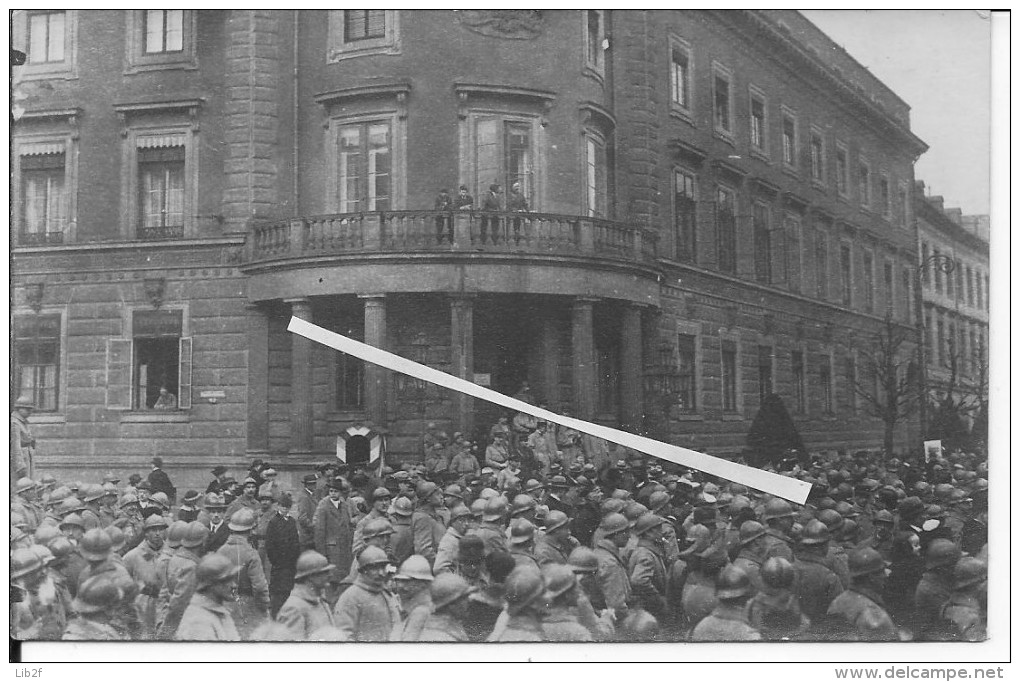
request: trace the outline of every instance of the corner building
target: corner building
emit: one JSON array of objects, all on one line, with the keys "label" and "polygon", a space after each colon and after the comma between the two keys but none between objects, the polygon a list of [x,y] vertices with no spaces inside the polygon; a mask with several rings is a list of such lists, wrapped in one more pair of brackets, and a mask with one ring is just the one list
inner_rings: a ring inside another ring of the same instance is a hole
[{"label": "corner building", "polygon": [[[358,423],[386,432],[390,459],[416,458],[424,422],[482,437],[498,409],[355,361],[285,331],[292,315],[512,395],[525,383],[552,409],[717,454],[737,455],[763,395],[781,395],[811,448],[866,447],[881,443],[881,425],[854,396],[855,347],[887,317],[909,326],[917,241],[911,201],[914,161],[927,147],[910,132],[908,106],[796,11],[470,11],[68,10],[17,13],[13,38],[29,60],[14,73],[19,113],[13,131],[15,392],[32,394],[41,408],[33,418],[44,468],[137,470],[158,453],[181,486],[197,485],[215,462],[238,468],[257,454],[295,476],[336,449],[337,433]],[[464,185],[474,201],[469,211],[436,211],[437,193]],[[500,184],[499,211],[482,212],[490,184]],[[155,410],[161,384],[177,397],[175,409]]]}]

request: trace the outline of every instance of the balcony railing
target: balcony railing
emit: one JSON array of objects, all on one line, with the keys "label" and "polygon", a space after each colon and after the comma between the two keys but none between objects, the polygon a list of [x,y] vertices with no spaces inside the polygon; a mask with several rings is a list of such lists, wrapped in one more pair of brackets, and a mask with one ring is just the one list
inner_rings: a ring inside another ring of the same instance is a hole
[{"label": "balcony railing", "polygon": [[18,246],[24,246],[60,245],[64,243],[64,233],[60,231],[52,232],[21,232],[18,236]]},{"label": "balcony railing", "polygon": [[138,239],[145,240],[179,239],[183,237],[184,231],[183,225],[170,225],[168,226],[139,226],[137,233]]},{"label": "balcony railing", "polygon": [[653,262],[656,256],[657,234],[612,221],[588,217],[540,213],[407,211],[385,211],[304,217],[254,225],[249,238],[249,259],[253,262],[293,257],[393,252],[474,252],[524,254],[555,254],[613,258],[642,263]]}]

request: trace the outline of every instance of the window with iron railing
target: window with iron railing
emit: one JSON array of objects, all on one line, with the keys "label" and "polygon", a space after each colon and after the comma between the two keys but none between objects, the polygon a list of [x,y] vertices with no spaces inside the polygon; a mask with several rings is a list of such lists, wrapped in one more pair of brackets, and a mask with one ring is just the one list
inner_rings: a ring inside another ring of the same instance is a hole
[{"label": "window with iron railing", "polygon": [[38,411],[52,412],[58,410],[59,402],[61,327],[61,316],[49,314],[15,316],[13,328],[13,381],[18,395],[31,398]]},{"label": "window with iron railing", "polygon": [[696,392],[696,336],[689,334],[678,334],[678,348],[679,358],[678,362],[679,382],[677,401],[678,407],[682,413],[694,413],[697,409]]},{"label": "window with iron railing", "polygon": [[64,235],[68,224],[66,187],[65,182],[65,156],[62,152],[27,156],[20,157],[21,183],[21,226],[18,242],[22,245],[60,244],[64,242]]},{"label": "window with iron railing", "polygon": [[138,166],[138,204],[140,212],[139,239],[154,239],[181,238],[184,232],[185,154],[184,146],[157,148],[139,149],[137,154]]}]

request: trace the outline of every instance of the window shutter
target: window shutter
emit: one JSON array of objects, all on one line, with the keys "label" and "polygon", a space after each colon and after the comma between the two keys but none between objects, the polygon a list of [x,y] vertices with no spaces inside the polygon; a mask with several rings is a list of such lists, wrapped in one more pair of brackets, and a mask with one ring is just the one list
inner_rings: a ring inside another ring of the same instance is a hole
[{"label": "window shutter", "polygon": [[132,358],[133,339],[107,339],[106,381],[107,385],[106,405],[107,409],[120,410],[131,410]]},{"label": "window shutter", "polygon": [[192,398],[191,394],[192,386],[192,337],[183,337],[179,339],[179,375],[178,398],[178,408],[182,410],[190,409],[192,405]]}]

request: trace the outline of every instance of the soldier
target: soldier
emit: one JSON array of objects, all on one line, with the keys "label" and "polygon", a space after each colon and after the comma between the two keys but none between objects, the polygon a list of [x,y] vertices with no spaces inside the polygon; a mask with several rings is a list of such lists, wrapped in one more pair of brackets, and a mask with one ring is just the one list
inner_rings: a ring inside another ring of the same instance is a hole
[{"label": "soldier", "polygon": [[430,567],[434,565],[439,544],[446,530],[438,512],[443,503],[442,491],[433,482],[422,482],[417,487],[418,506],[413,515],[411,523],[414,540],[414,553],[422,555],[428,560]]},{"label": "soldier", "polygon": [[534,540],[535,526],[525,518],[514,519],[510,526],[510,536],[509,541],[510,553],[514,560],[517,567],[524,566],[532,566],[538,570],[539,565],[534,553]]},{"label": "soldier", "polygon": [[393,530],[393,534],[391,538],[390,549],[395,561],[403,562],[414,553],[414,539],[411,521],[414,512],[413,504],[409,498],[401,496],[392,503],[389,517]]},{"label": "soldier", "polygon": [[543,615],[542,605],[545,587],[542,575],[537,566],[519,565],[507,576],[504,586],[504,596],[507,605],[505,613],[509,616],[504,623],[498,623],[488,641],[504,642],[525,641],[544,641],[544,634],[541,623]]},{"label": "soldier", "polygon": [[956,565],[962,556],[960,549],[950,540],[941,538],[931,541],[924,555],[925,571],[914,593],[914,601],[916,621],[919,626],[918,639],[935,638],[943,606],[948,602],[952,595],[954,583],[953,572]]},{"label": "soldier", "polygon": [[37,528],[42,517],[42,510],[36,505],[36,483],[28,477],[21,477],[15,484],[15,495],[10,506],[12,514],[17,513],[22,515],[25,520],[25,531],[32,534]]},{"label": "soldier", "polygon": [[761,568],[760,576],[761,584],[757,592],[748,605],[749,624],[760,632],[763,639],[774,641],[791,639],[803,634],[810,625],[810,621],[801,611],[798,599],[792,590],[796,577],[796,570],[790,562],[780,557],[772,557]]},{"label": "soldier", "polygon": [[666,596],[667,582],[667,573],[662,550],[662,525],[667,522],[660,517],[647,513],[640,517],[634,526],[634,532],[638,537],[638,542],[628,559],[628,570],[632,591],[635,597],[640,598],[646,609],[662,623],[668,615]]},{"label": "soldier", "polygon": [[328,495],[318,503],[313,518],[314,535],[316,551],[324,555],[336,568],[337,572],[343,571],[353,563],[351,548],[353,537],[353,527],[349,507],[343,497],[347,485],[344,479],[337,477],[329,485]]},{"label": "soldier", "polygon": [[493,442],[487,446],[485,454],[485,465],[499,471],[505,469],[510,459],[510,447],[507,439],[508,433],[500,430],[493,435]]},{"label": "soldier", "polygon": [[621,622],[626,616],[631,587],[628,567],[621,557],[620,551],[629,538],[630,527],[623,514],[611,513],[604,518],[600,526],[601,538],[596,542],[594,550],[598,563],[598,569],[596,575],[597,583],[608,607]]},{"label": "soldier", "polygon": [[391,495],[389,490],[383,487],[378,487],[371,493],[369,501],[372,506],[368,514],[359,519],[355,527],[352,545],[352,551],[355,556],[364,548],[365,544],[363,537],[363,530],[366,524],[377,519],[381,519],[388,520],[388,512],[391,502]]},{"label": "soldier", "polygon": [[789,535],[794,523],[794,513],[790,503],[781,498],[772,498],[765,504],[762,518],[768,529],[766,536],[764,560],[776,556],[784,558],[792,562],[794,561],[793,542]]},{"label": "soldier", "polygon": [[691,641],[709,642],[714,641],[761,641],[761,634],[749,623],[746,606],[753,589],[750,579],[743,570],[730,564],[719,572],[716,582],[716,598],[718,602],[710,614],[701,620],[694,628],[691,634]]},{"label": "soldier", "polygon": [[847,628],[840,631],[843,636],[856,641],[897,641],[899,638],[897,629],[884,607],[881,595],[885,577],[885,564],[880,554],[872,548],[864,548],[851,553],[849,559],[849,567],[851,578],[851,587],[841,593],[829,606],[827,614],[831,621],[842,621]]},{"label": "soldier", "polygon": [[97,575],[84,582],[79,589],[78,595],[72,603],[72,607],[77,616],[68,623],[61,639],[71,641],[123,641],[131,639],[127,633],[117,625],[115,615],[116,605],[122,602],[123,594],[116,582],[106,575]]},{"label": "soldier", "polygon": [[846,549],[837,540],[849,533],[857,533],[857,527],[854,521],[844,519],[842,515],[834,509],[827,509],[819,512],[817,518],[828,530],[830,540],[824,564],[839,577],[841,585],[841,591],[849,586],[848,555]]},{"label": "soldier", "polygon": [[300,542],[297,521],[289,514],[293,505],[291,494],[286,492],[281,495],[277,509],[267,524],[264,547],[270,568],[269,582],[270,612],[271,618],[275,618],[280,608],[287,599],[294,586],[297,563],[301,553]]},{"label": "soldier", "polygon": [[748,576],[756,592],[762,589],[762,584],[760,576],[760,570],[765,560],[765,542],[766,528],[756,521],[750,520],[742,523],[739,530],[738,543],[739,552],[733,563],[744,571]]},{"label": "soldier", "polygon": [[190,601],[195,589],[195,570],[209,538],[209,529],[198,521],[188,523],[181,537],[181,544],[167,562],[165,579],[162,583],[159,598],[159,612],[157,616],[157,628],[158,638],[164,640],[171,639],[177,631],[182,616]]},{"label": "soldier", "polygon": [[812,622],[821,623],[832,601],[843,591],[842,584],[838,576],[826,563],[829,541],[829,532],[825,524],[817,520],[812,520],[804,528],[797,557],[794,563],[796,574],[794,589],[804,613]]},{"label": "soldier", "polygon": [[23,395],[16,400],[10,419],[11,482],[23,477],[32,478],[34,473],[34,461],[36,441],[31,432],[28,419],[34,410],[36,406],[30,397]]},{"label": "soldier", "polygon": [[477,590],[459,575],[448,573],[435,577],[430,586],[432,612],[425,622],[417,641],[430,642],[468,642],[469,639],[464,627],[470,605],[469,597]]},{"label": "soldier", "polygon": [[105,527],[102,519],[100,515],[100,500],[104,497],[105,492],[99,484],[87,484],[80,490],[84,506],[81,512],[81,516],[87,530],[100,529]]},{"label": "soldier", "polygon": [[59,637],[67,618],[57,597],[55,586],[47,575],[45,560],[53,556],[48,549],[35,545],[25,548],[16,549],[11,554],[11,585],[12,589],[11,618],[11,634],[15,639],[26,640],[54,639]]},{"label": "soldier", "polygon": [[433,607],[431,600],[430,586],[434,579],[432,572],[425,558],[419,555],[411,555],[400,567],[394,578],[394,584],[400,600],[399,605],[402,619],[390,637],[395,641],[417,641]]},{"label": "soldier", "polygon": [[329,564],[327,558],[311,549],[303,552],[297,561],[294,587],[277,614],[276,621],[285,626],[297,641],[307,641],[315,639],[315,634],[336,629],[333,613],[323,596],[328,581],[335,567]]},{"label": "soldier", "polygon": [[124,558],[124,566],[138,587],[138,595],[134,601],[142,627],[142,637],[149,640],[155,636],[158,599],[161,587],[159,574],[157,570],[157,562],[162,553],[168,528],[166,521],[162,516],[152,515],[144,521],[144,541],[126,554]]},{"label": "soldier", "polygon": [[874,534],[866,541],[867,545],[875,549],[882,555],[884,560],[888,562],[892,560],[893,536],[893,532],[895,521],[892,513],[884,508],[876,512],[872,520],[874,530]]},{"label": "soldier", "polygon": [[79,545],[79,551],[88,564],[83,568],[78,577],[78,590],[88,578],[98,575],[108,575],[121,590],[123,594],[123,601],[117,605],[115,612],[115,625],[130,633],[138,631],[138,620],[133,604],[137,591],[137,587],[118,557],[114,560],[113,542],[109,534],[101,529],[93,529],[85,533]]},{"label": "soldier", "polygon": [[176,632],[176,639],[184,641],[240,641],[240,636],[227,605],[232,599],[235,591],[239,567],[223,554],[216,553],[204,556],[195,569],[195,586],[194,593],[181,619],[180,625]]},{"label": "soldier", "polygon": [[236,511],[228,523],[230,535],[227,541],[217,552],[228,559],[237,570],[236,600],[231,599],[227,606],[241,639],[247,640],[255,629],[269,616],[269,591],[261,560],[252,545],[249,537],[256,524],[255,515],[248,508]]},{"label": "soldier", "polygon": [[390,563],[385,551],[375,546],[368,546],[357,556],[358,575],[353,585],[343,592],[336,604],[334,615],[336,626],[344,640],[365,642],[370,641],[388,641],[394,627],[401,621],[395,597],[386,588],[387,568]]},{"label": "soldier", "polygon": [[436,559],[434,563],[434,571],[436,575],[446,571],[454,571],[454,566],[458,561],[458,556],[461,539],[469,532],[473,524],[473,518],[470,511],[463,503],[459,503],[450,510],[450,524],[439,543]]},{"label": "soldier", "polygon": [[561,510],[551,510],[545,519],[545,532],[535,545],[535,556],[540,566],[552,563],[567,564],[570,554],[579,543],[571,535],[569,517]]},{"label": "soldier", "polygon": [[580,623],[576,614],[579,592],[577,579],[571,567],[558,563],[548,563],[542,569],[542,576],[545,587],[544,599],[547,605],[542,618],[543,639],[547,641],[594,641],[593,633],[586,627]]},{"label": "soldier", "polygon": [[986,629],[987,611],[987,565],[981,560],[971,557],[964,557],[959,560],[954,568],[954,589],[950,598],[943,607],[941,616],[944,621],[951,626],[950,632],[953,639],[971,642],[984,641],[987,637]]},{"label": "soldier", "polygon": [[277,479],[277,471],[270,466],[262,472],[263,482],[259,487],[258,495],[261,501],[262,495],[267,495],[272,499],[277,499],[282,491],[282,487]]},{"label": "soldier", "polygon": [[259,485],[255,478],[249,477],[243,481],[243,491],[242,495],[229,504],[224,515],[226,519],[230,519],[234,512],[242,508],[247,508],[256,513],[259,507],[257,496]]}]

